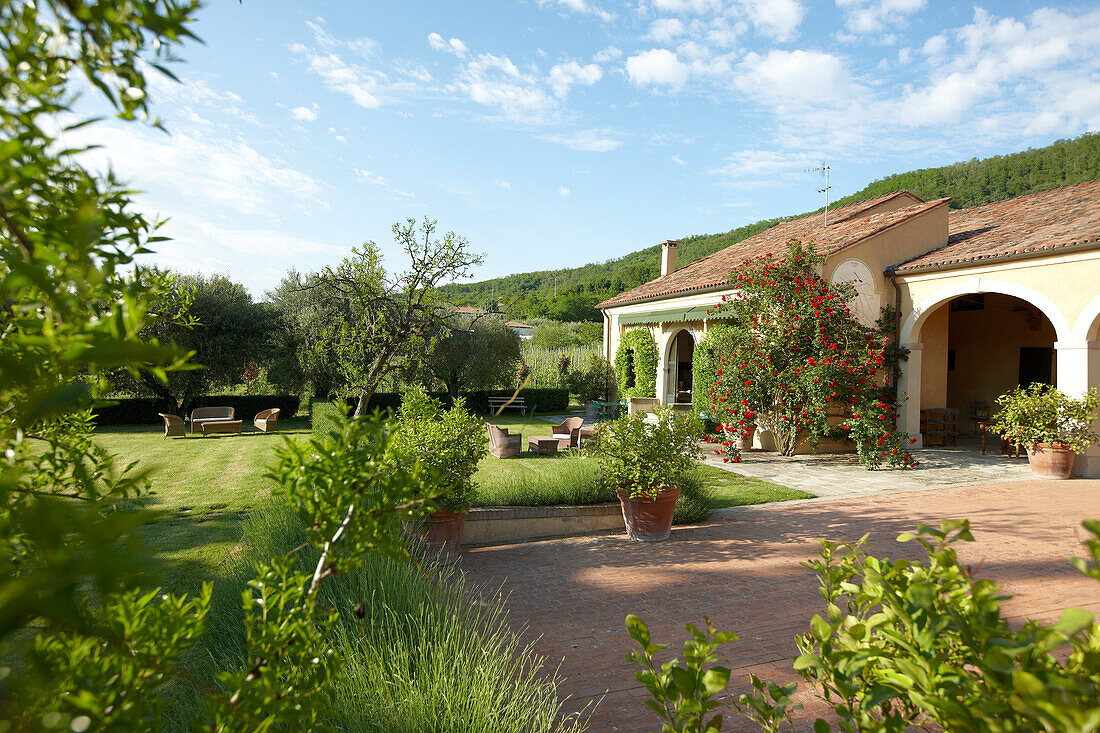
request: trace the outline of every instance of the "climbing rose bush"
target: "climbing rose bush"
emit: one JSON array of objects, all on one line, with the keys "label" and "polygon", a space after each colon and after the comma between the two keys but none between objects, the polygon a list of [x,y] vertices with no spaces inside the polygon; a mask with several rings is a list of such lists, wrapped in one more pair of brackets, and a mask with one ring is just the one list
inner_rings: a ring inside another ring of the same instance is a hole
[{"label": "climbing rose bush", "polygon": [[708,311],[708,315],[724,314],[732,319],[731,344],[721,359],[710,395],[712,411],[719,416],[721,436],[708,439],[720,445],[715,451],[727,461],[740,461],[736,440],[748,436],[754,425],[771,432],[782,455],[792,455],[802,444],[818,445],[823,438],[849,438],[855,442],[861,462],[868,468],[916,466],[908,447],[916,440],[896,429],[896,406],[889,385],[887,354],[890,338],[881,328],[866,328],[853,317],[847,304],[854,295],[848,284],[830,285],[817,274],[824,257],[814,252],[811,245],[792,239],[785,257],[771,256],[746,262],[730,276],[739,292]]}]

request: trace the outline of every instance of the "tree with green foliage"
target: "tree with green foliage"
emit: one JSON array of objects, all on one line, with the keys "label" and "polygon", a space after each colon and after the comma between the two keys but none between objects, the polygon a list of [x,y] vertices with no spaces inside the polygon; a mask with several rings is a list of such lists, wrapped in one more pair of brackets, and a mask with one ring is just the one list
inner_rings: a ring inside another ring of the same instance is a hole
[{"label": "tree with green foliage", "polygon": [[367,553],[404,553],[402,523],[430,512],[438,476],[419,459],[393,463],[387,426],[371,420],[338,420],[332,431],[309,442],[287,442],[272,469],[282,498],[302,516],[314,562],[302,570],[297,549],[261,564],[243,599],[246,652],[214,680],[192,680],[181,675],[178,663],[202,633],[212,594],[209,585],[193,597],[164,593],[152,585],[151,565],[132,530],[147,518],[131,501],[148,487],[147,476],[133,465],[122,467],[92,442],[90,413],[110,386],[108,375],[123,368],[135,379],[146,370],[165,382],[185,361],[181,350],[144,335],[157,301],[171,292],[171,281],[134,263],[157,239],[155,225],[131,210],[127,189],[80,166],[80,157],[54,137],[55,120],[69,118],[79,89],[99,91],[125,120],[147,118],[145,71],[173,60],[174,49],[186,38],[198,4],[165,0],[104,4],[81,0],[0,3],[0,67],[6,80],[0,112],[0,484],[0,640],[6,655],[0,682],[0,730],[160,730],[174,685],[198,685],[206,704],[191,727],[225,731],[319,728],[328,685],[343,669],[330,643],[339,617],[355,610],[329,607],[319,599],[330,578],[358,567]]},{"label": "tree with green foliage", "polygon": [[426,375],[442,383],[449,394],[455,395],[462,391],[483,390],[513,385],[521,357],[519,337],[500,316],[489,314],[473,318],[459,314],[448,317],[442,331],[431,341],[431,345],[423,361],[423,370]]},{"label": "tree with green foliage", "polygon": [[334,292],[314,274],[305,277],[291,270],[267,296],[269,307],[274,313],[272,320],[271,369],[275,383],[284,378],[293,391],[306,386],[316,397],[327,398],[335,394],[340,383],[340,376],[335,360],[325,358],[320,346],[328,328],[338,319],[339,301]]},{"label": "tree with green foliage", "polygon": [[319,337],[311,343],[307,358],[312,365],[326,359],[334,364],[339,378],[337,389],[340,394],[356,399],[355,417],[365,414],[370,398],[377,390],[382,380],[403,362],[418,362],[427,349],[431,336],[439,331],[448,314],[437,287],[444,282],[469,276],[472,269],[483,261],[482,256],[471,252],[467,240],[451,231],[436,239],[437,222],[425,218],[419,225],[413,218],[393,225],[394,238],[410,262],[409,270],[387,279],[378,245],[369,241],[337,266],[303,278],[296,276],[294,289],[313,292],[333,319],[321,329]]},{"label": "tree with green foliage", "polygon": [[[202,368],[171,371],[166,383],[146,371],[137,385],[138,390],[164,399],[171,404],[171,413],[186,414],[195,400],[215,387],[240,383],[242,373],[253,364],[265,358],[272,324],[269,311],[259,303],[254,303],[245,286],[220,275],[182,275],[174,279],[169,290],[158,299],[155,312],[164,314],[151,319],[142,332],[142,336],[173,344],[183,351],[191,354],[191,362]],[[180,313],[185,313],[188,319],[181,322]]]}]

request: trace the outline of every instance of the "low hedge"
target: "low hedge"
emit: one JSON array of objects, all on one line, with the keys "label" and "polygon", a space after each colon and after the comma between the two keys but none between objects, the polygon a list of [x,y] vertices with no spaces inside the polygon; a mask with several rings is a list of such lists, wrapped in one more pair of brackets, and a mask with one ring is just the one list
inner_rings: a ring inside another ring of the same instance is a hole
[{"label": "low hedge", "polygon": [[[296,395],[280,394],[282,395],[209,395],[198,398],[191,407],[223,406],[234,407],[236,418],[248,421],[264,409],[279,408],[281,419],[291,418],[296,414],[300,405],[300,397]],[[174,407],[166,401],[159,398],[125,398],[116,400],[114,404],[108,405],[94,409],[96,425],[105,425],[149,424],[159,422],[158,413],[170,413],[174,411]]]},{"label": "low hedge", "polygon": [[[520,393],[529,412],[533,406],[535,412],[566,412],[569,402],[569,393],[568,389],[550,388],[527,388]],[[489,412],[489,397],[511,397],[515,390],[484,390],[460,394],[466,399],[466,407],[473,412],[484,414]],[[319,431],[319,425],[327,430],[336,408],[331,400],[318,398],[311,401],[311,407],[314,433]],[[386,392],[373,394],[368,404],[368,412],[379,410],[386,412],[396,412],[401,406],[401,393]],[[453,403],[452,395],[445,392],[429,392],[429,396],[440,401],[448,409]],[[356,403],[355,399],[350,399],[346,401],[349,409],[353,409]]]}]

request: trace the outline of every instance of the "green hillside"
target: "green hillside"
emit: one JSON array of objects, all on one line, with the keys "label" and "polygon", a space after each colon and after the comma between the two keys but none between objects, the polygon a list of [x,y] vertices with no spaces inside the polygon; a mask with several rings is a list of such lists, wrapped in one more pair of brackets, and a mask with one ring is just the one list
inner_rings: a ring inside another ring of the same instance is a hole
[{"label": "green hillside", "polygon": [[[896,174],[871,183],[863,189],[834,203],[835,207],[850,204],[901,189],[908,189],[926,200],[951,196],[951,208],[963,208],[1100,178],[1100,133],[1092,133],[1070,140],[1058,141],[1047,147],[1017,153]],[[562,321],[601,320],[595,305],[605,299],[655,278],[658,274],[659,244],[614,260],[572,268],[516,274],[476,283],[448,285],[444,289],[447,297],[457,304],[486,306],[494,300],[507,304],[511,317],[547,317]],[[678,251],[679,266],[708,255],[769,228],[783,219],[773,219],[750,224],[725,233],[682,237]]]}]

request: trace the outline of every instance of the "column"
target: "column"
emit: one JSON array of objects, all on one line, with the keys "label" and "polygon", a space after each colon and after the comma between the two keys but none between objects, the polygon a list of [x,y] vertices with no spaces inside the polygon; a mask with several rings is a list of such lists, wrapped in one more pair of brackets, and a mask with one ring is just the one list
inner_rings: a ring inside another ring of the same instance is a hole
[{"label": "column", "polygon": [[922,448],[923,444],[920,427],[922,351],[924,344],[917,342],[901,343],[902,348],[909,350],[908,359],[901,362],[901,372],[899,380],[899,428],[903,431],[908,433],[917,440],[913,448]]},{"label": "column", "polygon": [[[1078,341],[1060,340],[1055,343],[1057,358],[1057,388],[1071,397],[1080,397],[1091,388],[1100,389],[1100,341]],[[1077,455],[1074,465],[1074,475],[1091,478],[1100,478],[1100,445],[1096,445]],[[1093,423],[1093,430],[1100,433],[1100,419]]]}]

